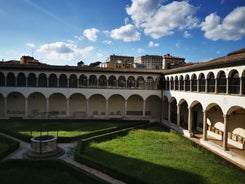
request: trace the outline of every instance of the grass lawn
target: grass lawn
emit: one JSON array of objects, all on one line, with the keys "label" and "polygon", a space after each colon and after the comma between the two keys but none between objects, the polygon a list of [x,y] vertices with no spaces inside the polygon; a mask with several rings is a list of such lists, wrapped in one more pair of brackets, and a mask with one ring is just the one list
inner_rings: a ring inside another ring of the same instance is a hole
[{"label": "grass lawn", "polygon": [[193,143],[178,135],[167,131],[162,126],[157,125],[147,129],[133,130],[128,135],[111,140],[99,143],[93,143],[86,147],[82,154],[85,157],[112,169],[136,178],[143,182],[152,184],[175,183],[216,184],[245,184],[245,173],[244,171],[217,157],[207,151],[195,147]]},{"label": "grass lawn", "polygon": [[57,135],[57,132],[59,137],[72,137],[85,134],[108,129],[134,124],[134,122],[130,121],[106,121],[100,120],[102,121],[80,120],[12,120],[8,121],[4,120],[0,120],[0,128],[2,128],[22,134],[24,134],[34,136],[39,136],[40,134],[41,129],[42,131],[42,135],[48,134],[51,135]]},{"label": "grass lawn", "polygon": [[0,163],[0,172],[1,184],[15,184],[19,183],[32,184],[79,184],[83,183],[88,184],[101,184],[105,183],[100,180],[78,170],[66,164],[59,161],[49,160],[51,161],[43,161],[21,160],[11,160]]}]

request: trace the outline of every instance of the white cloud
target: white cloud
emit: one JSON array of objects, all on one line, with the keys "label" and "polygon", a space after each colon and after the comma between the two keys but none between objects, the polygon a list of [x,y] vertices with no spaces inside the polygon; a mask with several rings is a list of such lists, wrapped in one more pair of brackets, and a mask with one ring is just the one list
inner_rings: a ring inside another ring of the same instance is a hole
[{"label": "white cloud", "polygon": [[95,28],[90,28],[92,29],[85,29],[83,32],[83,36],[87,38],[89,40],[93,42],[95,42],[97,39],[97,34],[99,31],[99,30]]},{"label": "white cloud", "polygon": [[207,38],[214,41],[219,40],[238,40],[245,36],[245,6],[241,7],[236,8],[232,11],[225,17],[224,18],[222,22],[220,16],[219,16],[215,13],[211,13],[210,15],[206,16],[205,20],[201,24],[201,30],[205,32],[204,35]]},{"label": "white cloud", "polygon": [[192,36],[188,31],[184,31],[184,36],[183,34],[184,38],[191,38]]},{"label": "white cloud", "polygon": [[159,43],[155,43],[152,41],[150,41],[148,45],[150,46],[148,47],[158,47],[159,45]]},{"label": "white cloud", "polygon": [[27,43],[26,45],[31,48],[35,48],[35,44],[33,43]]},{"label": "white cloud", "polygon": [[135,26],[131,24],[128,24],[124,26],[119,27],[121,28],[113,29],[110,33],[111,38],[119,40],[123,40],[125,42],[129,42],[141,40],[140,39],[141,34],[137,31],[137,30]]},{"label": "white cloud", "polygon": [[145,50],[141,48],[137,48],[137,53],[141,54],[141,53],[145,52]]},{"label": "white cloud", "polygon": [[180,48],[180,43],[177,43],[175,44],[176,48]]},{"label": "white cloud", "polygon": [[102,43],[110,45],[111,43],[112,45],[112,41],[110,40],[104,40]]},{"label": "white cloud", "polygon": [[72,60],[76,58],[86,57],[90,54],[93,49],[94,51],[94,47],[90,46],[83,49],[78,48],[75,44],[67,42],[56,42],[52,43],[46,44],[40,46],[40,48],[36,51],[39,53],[44,54],[45,58],[46,56],[49,61],[51,59],[56,60]]},{"label": "white cloud", "polygon": [[166,5],[162,5],[163,0],[154,0],[150,1],[146,0],[132,0],[132,5],[126,8],[127,12],[131,17],[137,27],[143,28],[145,34],[155,39],[157,39],[161,37],[170,35],[174,34],[175,29],[183,30],[186,29],[190,29],[198,27],[199,19],[192,16],[197,12],[197,8],[193,6],[187,1],[179,1],[181,2],[174,1]]}]

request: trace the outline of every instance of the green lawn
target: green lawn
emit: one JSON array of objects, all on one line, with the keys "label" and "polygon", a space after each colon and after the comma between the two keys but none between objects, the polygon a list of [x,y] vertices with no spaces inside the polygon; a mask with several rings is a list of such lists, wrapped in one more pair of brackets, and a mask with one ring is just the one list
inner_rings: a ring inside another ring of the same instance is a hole
[{"label": "green lawn", "polygon": [[147,183],[156,184],[180,183],[211,184],[215,183],[218,184],[245,184],[245,172],[208,152],[198,148],[190,141],[174,133],[170,133],[158,125],[149,129],[133,130],[128,135],[111,140],[99,143],[93,143],[86,147],[83,153],[84,157],[117,171],[136,178]]},{"label": "green lawn", "polygon": [[15,132],[22,134],[34,136],[39,136],[41,131],[43,135],[47,134],[52,135],[57,135],[57,133],[59,137],[72,137],[85,134],[108,129],[112,129],[118,127],[134,124],[134,122],[130,121],[106,121],[100,120],[102,121],[80,120],[26,120],[13,120],[9,121],[1,120],[0,123],[0,128],[2,128]]}]

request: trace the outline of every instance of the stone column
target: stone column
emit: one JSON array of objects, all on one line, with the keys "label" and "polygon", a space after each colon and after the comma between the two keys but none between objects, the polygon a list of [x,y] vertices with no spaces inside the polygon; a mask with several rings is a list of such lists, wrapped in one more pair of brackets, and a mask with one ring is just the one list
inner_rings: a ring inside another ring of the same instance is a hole
[{"label": "stone column", "polygon": [[227,123],[228,115],[225,114],[223,117],[224,117],[224,125],[223,140],[223,150],[225,150],[226,152],[227,148],[227,144],[228,134],[228,130],[227,125],[228,127]]},{"label": "stone column", "polygon": [[106,110],[105,115],[108,116],[108,100],[106,98]]},{"label": "stone column", "polygon": [[7,111],[8,107],[7,102],[7,97],[4,97],[4,116],[7,116]]},{"label": "stone column", "polygon": [[215,78],[215,90],[214,91],[216,95],[218,92],[218,80],[219,79]]},{"label": "stone column", "polygon": [[240,77],[240,90],[239,94],[242,95],[242,91],[243,87],[242,77]]},{"label": "stone column", "polygon": [[180,127],[181,126],[180,123],[180,116],[181,118],[180,113],[180,105],[177,105],[177,126]]},{"label": "stone column", "polygon": [[188,131],[190,135],[191,136],[193,132],[192,127],[192,110],[190,106],[188,109]]},{"label": "stone column", "polygon": [[204,110],[203,113],[203,140],[206,141],[207,139],[207,111]]},{"label": "stone column", "polygon": [[229,94],[229,83],[230,79],[228,78],[227,77],[226,84],[226,94]]},{"label": "stone column", "polygon": [[199,84],[200,80],[197,79],[197,92],[201,91],[199,89]]},{"label": "stone column", "polygon": [[208,91],[208,81],[209,80],[205,79],[205,93],[209,92]]},{"label": "stone column", "polygon": [[70,103],[69,105],[70,101],[68,97],[66,100],[66,116],[69,116],[70,114]]},{"label": "stone column", "polygon": [[90,115],[89,112],[89,99],[87,99],[86,107],[86,111],[87,117]]},{"label": "stone column", "polygon": [[46,98],[46,112],[49,112],[49,98]]},{"label": "stone column", "polygon": [[28,110],[28,98],[25,98],[25,115],[27,118],[29,113]]},{"label": "stone column", "polygon": [[145,117],[145,111],[146,107],[144,106],[146,106],[145,101],[144,99],[143,102],[143,117]]},{"label": "stone column", "polygon": [[169,102],[168,106],[169,104],[168,111],[168,122],[171,123],[171,102]]},{"label": "stone column", "polygon": [[125,98],[124,111],[124,115],[126,118],[127,114],[127,100]]}]

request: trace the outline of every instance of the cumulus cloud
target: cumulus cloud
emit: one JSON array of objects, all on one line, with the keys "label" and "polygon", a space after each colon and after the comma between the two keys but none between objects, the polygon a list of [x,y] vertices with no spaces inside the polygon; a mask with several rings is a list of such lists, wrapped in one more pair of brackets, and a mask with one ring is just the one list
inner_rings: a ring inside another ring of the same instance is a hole
[{"label": "cumulus cloud", "polygon": [[145,52],[145,50],[141,48],[137,48],[137,53],[141,54],[141,53]]},{"label": "cumulus cloud", "polygon": [[201,30],[205,32],[204,35],[207,38],[214,41],[219,40],[238,40],[242,38],[245,34],[245,6],[241,7],[236,8],[232,11],[221,21],[221,18],[216,13],[212,13],[205,18],[205,19],[206,20],[201,23]]},{"label": "cumulus cloud", "polygon": [[125,25],[120,27],[121,28],[113,29],[110,33],[111,38],[119,40],[123,40],[125,42],[129,42],[141,40],[140,39],[141,34],[137,31],[137,30],[135,26],[131,24],[129,24]]},{"label": "cumulus cloud", "polygon": [[199,26],[199,18],[192,16],[197,12],[197,8],[192,5],[187,1],[179,1],[181,2],[174,1],[166,5],[162,5],[163,0],[154,0],[150,1],[146,0],[132,0],[132,5],[126,8],[128,15],[130,15],[136,26],[143,29],[145,34],[155,39],[165,36],[174,34],[175,29],[183,30],[186,29],[190,29],[195,28]]},{"label": "cumulus cloud", "polygon": [[95,28],[90,28],[92,29],[85,29],[83,32],[83,36],[87,38],[89,40],[93,42],[95,42],[97,39],[97,34],[99,31],[99,30]]},{"label": "cumulus cloud", "polygon": [[183,34],[184,38],[191,38],[192,36],[188,31],[184,31],[184,36]]},{"label": "cumulus cloud", "polygon": [[48,58],[46,59],[51,59],[58,60],[56,59],[65,60],[71,60],[77,57],[87,57],[94,48],[95,47],[90,46],[83,49],[78,48],[75,44],[67,42],[55,42],[53,43],[52,43],[41,45],[37,52],[43,54]]},{"label": "cumulus cloud", "polygon": [[152,41],[150,41],[148,45],[150,46],[148,47],[158,47],[159,45],[159,43],[155,43]]},{"label": "cumulus cloud", "polygon": [[104,40],[102,43],[109,45],[113,43],[112,42],[111,40]]}]

